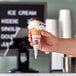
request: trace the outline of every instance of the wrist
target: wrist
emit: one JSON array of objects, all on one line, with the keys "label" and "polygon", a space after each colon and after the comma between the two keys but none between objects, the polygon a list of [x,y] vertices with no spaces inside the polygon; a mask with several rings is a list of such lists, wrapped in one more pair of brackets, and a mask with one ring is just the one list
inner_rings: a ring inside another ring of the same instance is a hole
[{"label": "wrist", "polygon": [[67,46],[66,39],[60,38],[58,40],[57,50],[58,52],[63,54],[70,55],[70,50]]},{"label": "wrist", "polygon": [[62,38],[58,38],[57,43],[57,47],[56,51],[59,53],[61,53],[66,54],[65,50],[64,43]]}]

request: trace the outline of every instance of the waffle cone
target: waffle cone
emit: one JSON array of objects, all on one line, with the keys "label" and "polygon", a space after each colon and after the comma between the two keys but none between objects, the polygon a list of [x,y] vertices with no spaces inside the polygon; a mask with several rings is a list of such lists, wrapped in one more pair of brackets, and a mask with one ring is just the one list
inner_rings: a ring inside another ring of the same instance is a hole
[{"label": "waffle cone", "polygon": [[38,30],[34,28],[31,29],[31,34],[34,35],[41,35],[41,30]]}]

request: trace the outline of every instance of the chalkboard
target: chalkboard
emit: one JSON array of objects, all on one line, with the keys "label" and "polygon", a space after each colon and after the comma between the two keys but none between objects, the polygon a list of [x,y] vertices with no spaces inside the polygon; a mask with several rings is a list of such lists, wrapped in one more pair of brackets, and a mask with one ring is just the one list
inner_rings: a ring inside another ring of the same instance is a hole
[{"label": "chalkboard", "polygon": [[4,49],[5,50],[11,45],[12,45],[13,42],[13,38],[17,37],[16,36],[16,34],[21,28],[25,28],[26,30],[25,34],[27,34],[27,27],[29,19],[33,17],[34,19],[34,17],[38,17],[43,21],[45,21],[46,13],[46,4],[44,1],[43,3],[29,2],[30,3],[25,2],[21,3],[22,2],[8,2],[4,3],[0,3],[0,49]]}]

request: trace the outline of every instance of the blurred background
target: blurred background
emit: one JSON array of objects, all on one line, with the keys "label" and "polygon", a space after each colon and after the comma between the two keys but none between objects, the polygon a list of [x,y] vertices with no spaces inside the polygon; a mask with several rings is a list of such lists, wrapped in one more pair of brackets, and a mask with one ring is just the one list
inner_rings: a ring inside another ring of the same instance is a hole
[{"label": "blurred background", "polygon": [[[47,3],[46,18],[47,19],[51,19],[49,18],[54,19],[58,19],[59,17],[59,10],[62,9],[70,9],[72,12],[72,37],[74,38],[76,35],[76,6],[75,8],[76,4],[76,0],[0,0],[0,2],[5,2],[3,3],[8,2],[26,2],[24,3],[29,2],[46,2]],[[30,51],[29,55],[30,54],[29,58],[30,56],[29,61],[30,67],[37,70],[41,73],[49,73],[51,69],[50,64],[51,66],[51,54],[45,55],[47,54],[39,53],[38,58],[39,59],[35,60],[33,55],[33,51]],[[0,73],[6,73],[11,69],[17,67],[17,58],[14,54],[14,56],[9,55],[11,56],[7,55],[9,56],[3,57],[5,56],[0,56]]]}]

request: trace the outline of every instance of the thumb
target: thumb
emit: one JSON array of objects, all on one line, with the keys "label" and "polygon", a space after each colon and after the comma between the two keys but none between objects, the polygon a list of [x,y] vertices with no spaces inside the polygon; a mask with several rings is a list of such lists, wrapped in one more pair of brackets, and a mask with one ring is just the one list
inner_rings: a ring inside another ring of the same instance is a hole
[{"label": "thumb", "polygon": [[44,36],[49,37],[51,35],[50,32],[45,31],[41,31],[41,35]]}]

